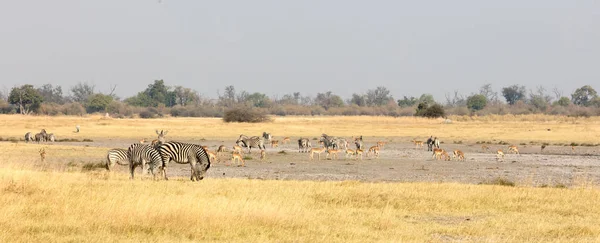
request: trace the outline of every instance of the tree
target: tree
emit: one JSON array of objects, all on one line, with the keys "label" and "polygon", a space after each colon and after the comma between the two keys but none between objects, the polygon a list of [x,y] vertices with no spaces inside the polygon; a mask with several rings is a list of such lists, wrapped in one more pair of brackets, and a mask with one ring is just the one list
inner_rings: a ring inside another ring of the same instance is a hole
[{"label": "tree", "polygon": [[245,102],[246,102],[255,107],[259,107],[264,108],[270,107],[271,103],[271,101],[267,95],[262,93],[254,92],[256,93],[251,94],[246,97]]},{"label": "tree", "polygon": [[503,88],[502,93],[506,100],[509,105],[514,105],[518,100],[522,100],[524,99],[526,94],[526,90],[525,86],[513,85],[512,86],[506,87]]},{"label": "tree", "polygon": [[64,99],[61,86],[57,86],[55,87],[54,88],[52,84],[46,84],[41,86],[41,87],[37,89],[38,93],[43,97],[44,102],[50,102],[60,104],[64,104]]},{"label": "tree", "polygon": [[426,117],[430,118],[445,117],[445,112],[442,106],[438,104],[434,104],[431,106],[424,102],[420,102],[418,106],[416,111],[415,116],[419,116]]},{"label": "tree", "polygon": [[341,97],[332,93],[333,92],[329,91],[325,93],[318,93],[316,98],[315,99],[315,104],[316,104],[323,107],[323,108],[327,110],[331,107],[341,107],[345,104],[344,103]]},{"label": "tree", "polygon": [[390,92],[386,87],[380,86],[373,90],[368,90],[366,94],[366,104],[369,106],[383,106],[388,104],[389,100],[393,100],[394,99],[390,96]]},{"label": "tree", "polygon": [[554,103],[557,105],[559,105],[564,107],[569,106],[571,102],[569,98],[562,96],[564,97],[560,97],[560,99],[557,99],[559,100]]},{"label": "tree", "polygon": [[43,98],[35,88],[31,85],[27,84],[20,87],[13,87],[9,95],[9,103],[18,106],[19,112],[21,114],[28,114],[39,109],[40,105],[43,101]]},{"label": "tree", "polygon": [[88,97],[88,101],[86,103],[86,109],[88,113],[97,112],[102,112],[106,111],[106,110],[113,100],[113,97],[109,95],[106,95],[98,93],[99,94],[94,94]]},{"label": "tree", "polygon": [[176,103],[176,92],[170,91],[170,87],[166,86],[163,80],[155,80],[154,83],[148,85],[145,91],[139,93],[134,97],[129,98],[124,101],[131,105],[137,106],[148,107],[157,107],[161,104],[168,107],[173,107]]},{"label": "tree", "polygon": [[532,105],[538,109],[545,112],[551,102],[552,98],[551,96],[546,94],[546,89],[542,86],[538,86],[537,88],[537,92],[534,93],[532,90],[530,93],[530,97],[528,103]]},{"label": "tree", "polygon": [[404,96],[404,98],[400,100],[397,101],[398,105],[399,106],[404,108],[407,107],[411,107],[415,105],[419,100],[412,96],[409,98],[406,96]]},{"label": "tree", "polygon": [[361,95],[354,93],[353,95],[352,93],[352,98],[347,102],[350,104],[355,104],[359,106],[366,106],[367,104],[367,103],[365,95]]},{"label": "tree", "polygon": [[446,93],[446,106],[449,107],[453,107],[464,106],[466,105],[466,101],[464,97],[465,96],[460,95],[457,89],[454,91],[454,95],[453,98],[450,94]]},{"label": "tree", "polygon": [[72,87],[71,88],[72,97],[71,98],[73,101],[81,103],[85,103],[90,95],[94,94],[95,85],[91,84],[79,82],[78,84]]},{"label": "tree", "polygon": [[173,92],[175,95],[175,103],[178,105],[185,106],[193,103],[197,103],[198,102],[200,98],[197,92],[189,88],[185,88],[181,86],[176,86]]},{"label": "tree", "polygon": [[473,95],[467,98],[467,107],[472,110],[475,111],[482,110],[487,104],[487,99],[484,95],[478,94],[474,95]]},{"label": "tree", "polygon": [[436,103],[433,97],[433,95],[429,94],[422,94],[419,99],[420,104],[421,103],[425,103],[429,105],[432,105]]},{"label": "tree", "polygon": [[576,90],[572,95],[571,94],[573,104],[583,106],[589,106],[591,100],[598,96],[596,91],[589,85],[586,85],[582,87],[577,89]]},{"label": "tree", "polygon": [[228,107],[232,107],[235,105],[236,93],[235,89],[233,85],[230,85],[225,87],[225,91],[223,95],[221,95],[218,92],[219,102],[222,106]]},{"label": "tree", "polygon": [[485,96],[488,101],[497,101],[498,96],[497,92],[494,92],[492,88],[492,84],[485,84],[480,88],[479,93],[484,96]]}]

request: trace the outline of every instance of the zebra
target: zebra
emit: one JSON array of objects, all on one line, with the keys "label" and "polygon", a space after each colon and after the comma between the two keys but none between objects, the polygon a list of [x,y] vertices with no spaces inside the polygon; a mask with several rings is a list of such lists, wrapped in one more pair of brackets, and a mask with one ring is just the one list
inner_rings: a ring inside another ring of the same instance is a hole
[{"label": "zebra", "polygon": [[358,150],[363,150],[364,145],[363,143],[363,139],[362,135],[359,137],[355,138],[355,145],[357,149]]},{"label": "zebra", "polygon": [[265,140],[270,141],[272,140],[272,135],[269,133],[263,132],[262,136]]},{"label": "zebra", "polygon": [[429,151],[433,151],[433,147],[434,143],[433,136],[430,136],[426,142],[427,142],[428,150]]},{"label": "zebra", "polygon": [[337,138],[336,144],[337,144],[339,148],[344,150],[348,149],[348,141],[344,138]]},{"label": "zebra", "polygon": [[47,135],[46,140],[46,141],[55,142],[56,139],[54,134],[52,133],[51,133]]},{"label": "zebra", "polygon": [[255,136],[249,138],[243,134],[242,133],[236,142],[236,144],[239,146],[248,148],[248,153],[251,153],[251,148],[255,147],[259,149],[266,149],[265,145],[264,144],[264,138]]},{"label": "zebra", "polygon": [[191,169],[191,179],[193,182],[195,178],[198,181],[203,179],[206,172],[210,167],[211,163],[210,159],[206,151],[199,145],[172,141],[164,143],[159,147],[159,151],[162,158],[162,170],[165,180],[168,180],[166,173],[167,165],[171,160],[181,164],[190,163]]},{"label": "zebra", "polygon": [[142,175],[144,175],[151,171],[154,180],[156,178],[156,174],[157,170],[162,168],[162,159],[160,153],[151,146],[146,144],[141,144],[137,143],[131,145],[128,150],[129,161],[130,175],[130,179],[134,179],[134,173],[135,169],[138,165],[142,165]]},{"label": "zebra", "polygon": [[440,141],[436,136],[433,141],[433,147],[435,147],[439,149],[440,147]]},{"label": "zebra", "polygon": [[116,164],[123,165],[128,165],[129,163],[129,153],[127,149],[117,148],[112,149],[108,150],[107,154],[107,158],[106,169],[110,171],[112,167]]},{"label": "zebra", "polygon": [[45,138],[44,134],[40,133],[36,133],[34,137],[36,142],[38,143],[43,142],[45,142]]},{"label": "zebra", "polygon": [[325,148],[330,149],[330,148],[337,149],[338,147],[338,138],[330,136],[329,136],[326,134],[322,134],[320,142],[321,141],[322,141],[324,145]]},{"label": "zebra", "polygon": [[308,151],[311,146],[311,144],[308,138],[301,138],[298,140],[298,144],[299,152],[308,152]]},{"label": "zebra", "polygon": [[32,132],[27,132],[25,135],[25,141],[27,142],[34,141],[34,136],[30,133]]},{"label": "zebra", "polygon": [[156,148],[157,149],[162,144],[166,142],[165,136],[167,135],[168,131],[161,130],[160,132],[157,130],[155,130],[157,135],[158,135],[157,139],[156,139],[151,142],[152,146]]}]

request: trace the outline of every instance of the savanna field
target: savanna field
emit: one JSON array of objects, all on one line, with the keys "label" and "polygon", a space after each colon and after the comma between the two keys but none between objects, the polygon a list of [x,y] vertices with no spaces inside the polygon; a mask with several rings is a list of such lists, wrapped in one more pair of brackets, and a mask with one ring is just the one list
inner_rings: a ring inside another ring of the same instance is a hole
[{"label": "savanna field", "polygon": [[[600,117],[582,118],[534,115],[517,116],[450,117],[450,121],[416,118],[364,117],[275,117],[273,122],[256,124],[223,123],[219,118],[113,119],[98,116],[78,117],[58,117],[2,115],[0,119],[2,160],[0,166],[0,229],[0,242],[108,242],[173,241],[291,242],[600,242],[600,195],[597,165],[599,152]],[[292,144],[282,148],[267,148],[269,160],[248,159],[246,167],[229,167],[216,162],[203,181],[189,181],[189,167],[181,166],[181,174],[172,174],[169,181],[140,178],[129,180],[125,166],[109,173],[102,167],[108,148],[125,147],[142,139],[156,139],[155,129],[168,131],[168,139],[199,143],[231,145],[240,134],[255,136],[267,130],[277,138],[290,137]],[[322,133],[349,138],[361,135],[370,143],[380,140],[387,141],[391,148],[383,151],[381,160],[373,159],[308,160],[308,155],[298,153],[294,143],[299,137],[318,138]],[[285,178],[245,176],[252,169],[277,166],[291,174],[318,173],[322,164],[329,170],[357,166],[360,177],[342,177],[332,180],[298,176]],[[440,137],[448,148],[464,148],[469,159],[464,162],[452,161],[444,162],[432,161],[430,152],[414,149],[411,140],[428,138],[431,134]],[[495,161],[493,155],[480,152],[478,147],[481,142],[500,148],[506,144],[515,144],[523,148],[523,155],[510,155],[505,162]],[[526,180],[556,169],[570,179],[569,184],[531,183]],[[38,133],[42,128],[55,134],[60,142],[36,144],[22,142],[25,132]],[[480,183],[478,175],[493,170],[511,180],[505,183]],[[444,169],[434,180],[406,179],[410,174],[425,173],[434,174],[441,165]],[[382,179],[365,173],[373,168],[395,172]],[[463,174],[460,167],[468,167],[472,178],[454,180],[452,176]],[[510,176],[518,171],[532,169],[525,179]],[[47,158],[42,163],[39,152],[43,147]],[[549,144],[548,152],[540,151],[540,144]],[[400,156],[407,150],[410,158]],[[74,132],[77,125],[81,127],[79,134]],[[571,152],[571,143],[578,149]]]}]

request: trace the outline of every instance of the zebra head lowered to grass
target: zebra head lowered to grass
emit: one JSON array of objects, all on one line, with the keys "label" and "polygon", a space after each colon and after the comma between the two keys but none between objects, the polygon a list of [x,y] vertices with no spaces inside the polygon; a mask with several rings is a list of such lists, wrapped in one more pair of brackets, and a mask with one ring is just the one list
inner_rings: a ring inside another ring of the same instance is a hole
[{"label": "zebra head lowered to grass", "polygon": [[149,145],[136,143],[131,145],[128,150],[129,161],[130,175],[130,179],[134,179],[134,173],[135,169],[138,165],[142,165],[142,176],[151,172],[153,176],[153,179],[156,179],[156,173],[163,167],[162,159],[160,153],[153,147]]},{"label": "zebra head lowered to grass", "polygon": [[189,163],[191,167],[191,180],[194,181],[194,180],[198,181],[203,179],[207,170],[210,168],[211,162],[207,152],[199,145],[172,141],[161,144],[159,148],[159,152],[162,158],[163,167],[163,173],[165,180],[168,180],[167,175],[167,166],[170,161],[174,161],[177,163],[185,164]]},{"label": "zebra head lowered to grass", "polygon": [[264,144],[264,139],[265,138],[256,136],[250,137],[250,138],[242,134],[241,134],[236,143],[239,146],[248,148],[248,153],[250,153],[252,148],[265,149],[266,149],[265,145]]}]

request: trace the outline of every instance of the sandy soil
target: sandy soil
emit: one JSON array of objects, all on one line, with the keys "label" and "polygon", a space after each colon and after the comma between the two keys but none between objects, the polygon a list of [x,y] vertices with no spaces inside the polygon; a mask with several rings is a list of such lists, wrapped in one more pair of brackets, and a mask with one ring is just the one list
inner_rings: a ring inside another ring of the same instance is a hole
[{"label": "sandy soil", "polygon": [[[213,163],[206,176],[213,178],[240,178],[274,180],[355,180],[371,182],[451,182],[476,184],[499,178],[510,180],[518,185],[537,186],[555,186],[559,185],[574,186],[600,182],[600,149],[596,147],[577,147],[573,152],[570,146],[547,146],[542,153],[539,145],[519,146],[520,154],[506,154],[504,161],[497,161],[495,151],[500,148],[507,152],[507,145],[490,145],[491,152],[483,152],[480,145],[442,144],[442,148],[449,151],[459,149],[466,153],[466,161],[436,161],[431,158],[431,152],[427,152],[426,148],[416,149],[408,138],[384,138],[388,143],[382,151],[379,158],[365,157],[361,160],[346,158],[341,154],[338,160],[326,159],[323,153],[321,160],[309,160],[309,153],[299,153],[295,142],[276,148],[267,147],[267,158],[262,162],[258,151],[253,150],[246,162],[246,167],[227,166],[225,161],[230,162],[230,154],[221,155],[218,162]],[[169,167],[169,176],[189,178],[190,172],[189,165],[170,162]],[[220,145],[232,146],[234,141],[208,141],[200,142],[214,151]],[[373,146],[378,139],[373,137],[365,142],[368,147]],[[90,146],[106,146],[106,142],[100,142]],[[119,167],[118,171],[127,171],[127,167]],[[127,141],[119,143],[126,147]],[[113,144],[117,141],[109,141]]]}]

